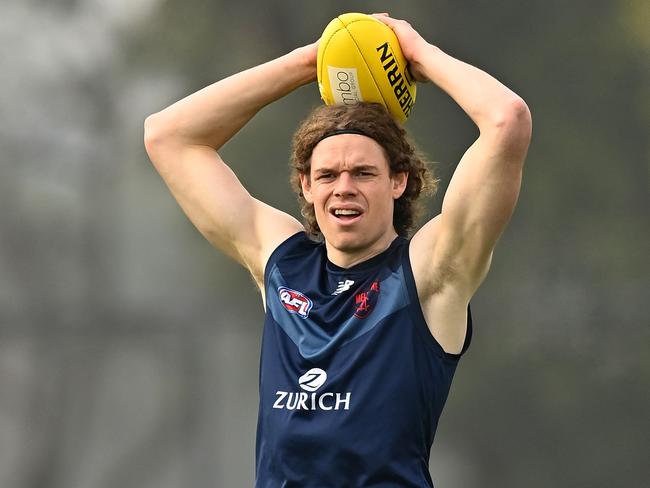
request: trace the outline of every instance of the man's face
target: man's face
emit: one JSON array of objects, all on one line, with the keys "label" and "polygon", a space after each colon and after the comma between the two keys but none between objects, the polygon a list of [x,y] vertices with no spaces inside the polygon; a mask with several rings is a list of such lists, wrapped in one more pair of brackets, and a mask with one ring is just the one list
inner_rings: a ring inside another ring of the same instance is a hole
[{"label": "man's face", "polygon": [[394,200],[400,197],[406,187],[406,173],[399,173],[391,176],[388,162],[383,148],[374,140],[366,136],[354,134],[342,134],[326,138],[317,144],[312,153],[310,176],[301,175],[301,183],[306,201],[314,206],[316,219],[327,243],[340,251],[351,253],[389,244],[396,235],[393,225]]}]

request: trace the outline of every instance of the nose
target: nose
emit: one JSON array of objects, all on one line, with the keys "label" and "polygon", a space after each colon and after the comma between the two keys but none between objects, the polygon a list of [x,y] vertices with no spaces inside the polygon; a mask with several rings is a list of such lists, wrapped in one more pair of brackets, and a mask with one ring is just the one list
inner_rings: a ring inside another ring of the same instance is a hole
[{"label": "nose", "polygon": [[337,179],[334,191],[334,196],[345,196],[354,195],[356,192],[356,187],[353,179],[349,172],[343,170]]}]

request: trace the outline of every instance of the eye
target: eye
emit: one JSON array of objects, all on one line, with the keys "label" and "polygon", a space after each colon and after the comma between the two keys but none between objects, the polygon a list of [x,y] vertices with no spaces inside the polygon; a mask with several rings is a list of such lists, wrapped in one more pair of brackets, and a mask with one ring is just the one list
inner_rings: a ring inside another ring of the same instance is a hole
[{"label": "eye", "polygon": [[325,172],[323,173],[319,173],[316,178],[318,180],[325,180],[332,179],[333,177],[333,173]]}]

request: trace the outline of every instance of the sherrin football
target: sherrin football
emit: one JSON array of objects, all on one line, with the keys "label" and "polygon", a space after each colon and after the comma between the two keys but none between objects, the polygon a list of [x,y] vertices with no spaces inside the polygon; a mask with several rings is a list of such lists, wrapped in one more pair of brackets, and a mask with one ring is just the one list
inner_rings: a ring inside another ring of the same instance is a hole
[{"label": "sherrin football", "polygon": [[411,113],[416,98],[416,84],[407,69],[407,64],[396,36],[388,26],[370,15],[358,13],[345,13],[332,20],[325,29],[320,40],[317,56],[317,76],[320,93],[326,105],[343,104],[352,104],[361,101],[382,103],[398,121],[405,122]]}]

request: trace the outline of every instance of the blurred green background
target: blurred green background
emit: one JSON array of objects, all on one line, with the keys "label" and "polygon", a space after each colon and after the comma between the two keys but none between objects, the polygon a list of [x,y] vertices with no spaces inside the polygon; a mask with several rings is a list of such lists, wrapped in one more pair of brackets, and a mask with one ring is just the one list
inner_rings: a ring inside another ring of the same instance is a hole
[{"label": "blurred green background", "polygon": [[[204,85],[314,40],[333,16],[348,11],[386,11],[408,20],[427,38],[451,54],[489,71],[524,97],[533,112],[534,130],[519,207],[497,250],[491,273],[474,300],[475,338],[459,368],[434,444],[431,467],[435,483],[442,488],[648,487],[650,332],[645,307],[648,301],[648,128],[650,124],[650,3],[641,0],[364,2],[153,0],[3,0],[0,28],[0,472],[2,488],[248,487],[253,484],[259,342],[263,312],[252,279],[207,244],[184,217],[148,161],[142,145],[143,118]],[[297,206],[287,183],[289,142],[294,127],[320,99],[315,83],[266,108],[222,152],[254,196],[297,215]],[[477,135],[474,126],[446,96],[430,85],[421,87],[408,129],[436,165],[445,185],[461,155]],[[437,213],[444,185],[429,211]]]}]

